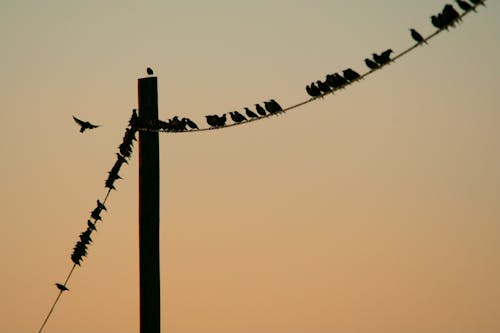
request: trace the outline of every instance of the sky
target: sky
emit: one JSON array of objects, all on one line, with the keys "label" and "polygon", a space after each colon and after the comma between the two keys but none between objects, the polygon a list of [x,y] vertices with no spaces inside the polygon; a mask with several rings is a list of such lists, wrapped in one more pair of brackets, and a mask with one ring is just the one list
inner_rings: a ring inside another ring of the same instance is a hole
[{"label": "sky", "polygon": [[[497,77],[500,72],[500,4],[491,0],[455,28],[443,33],[401,59],[344,90],[280,116],[218,131],[160,135],[161,332],[178,333],[394,333],[398,332],[483,333],[500,332],[500,130],[500,100]],[[415,28],[426,36],[434,31],[428,19],[446,4],[435,0],[270,1],[45,1],[5,0],[0,3],[0,35],[3,46],[0,55],[0,98],[3,108],[0,119],[4,136],[0,143],[0,206],[4,238],[0,244],[1,276],[0,331],[14,333],[37,332],[58,292],[54,283],[63,281],[71,268],[70,254],[97,200],[105,197],[104,181],[113,163],[132,109],[137,107],[137,82],[151,66],[158,78],[159,118],[166,120],[176,115],[189,117],[205,128],[204,115],[236,111],[274,97],[284,107],[308,99],[304,85],[349,67],[365,73],[364,57],[391,48],[397,53],[413,44],[408,29]],[[137,149],[112,192],[82,267],[76,269],[44,332],[94,333],[139,331],[138,170]],[[72,115],[103,126],[81,135]]]}]

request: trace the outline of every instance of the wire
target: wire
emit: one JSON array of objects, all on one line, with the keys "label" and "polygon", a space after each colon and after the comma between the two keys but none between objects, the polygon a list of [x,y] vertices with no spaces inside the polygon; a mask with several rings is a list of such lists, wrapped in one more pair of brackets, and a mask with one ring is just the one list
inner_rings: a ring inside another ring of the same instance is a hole
[{"label": "wire", "polygon": [[[161,129],[142,127],[137,129],[141,131],[156,132],[163,132],[175,134],[201,132],[224,129],[240,125],[243,125],[251,123],[274,116],[278,116],[324,97],[327,95],[332,94],[350,85],[363,79],[402,57],[426,43],[439,34],[444,31],[448,31],[448,27],[437,30],[428,36],[423,41],[414,44],[393,57],[389,62],[367,72],[361,75],[356,79],[344,85],[339,89],[334,89],[331,91],[308,99],[289,106],[278,112],[265,114],[266,115],[255,118],[251,118],[241,122],[234,122],[230,124],[218,127],[210,127],[180,131],[171,131],[167,129]],[[461,14],[454,22],[459,22],[464,17],[475,10],[481,3],[473,5],[471,10],[469,10]],[[482,1],[486,3],[486,0]]]}]

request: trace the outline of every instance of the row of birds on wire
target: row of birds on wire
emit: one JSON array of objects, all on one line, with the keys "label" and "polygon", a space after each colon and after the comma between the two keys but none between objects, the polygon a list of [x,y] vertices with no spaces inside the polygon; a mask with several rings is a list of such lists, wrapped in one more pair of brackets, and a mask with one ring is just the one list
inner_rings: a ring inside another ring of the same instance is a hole
[{"label": "row of birds on wire", "polygon": [[[359,79],[361,75],[351,68],[347,68],[341,73],[327,74],[324,81],[318,80],[307,85],[305,89],[308,95],[313,98],[321,97],[334,91],[343,88],[347,85]],[[454,25],[462,19],[459,13],[451,4],[446,4],[440,13],[431,16],[431,23],[439,30],[447,29],[456,26]],[[369,68],[370,72],[379,69],[392,61],[391,56],[393,50],[389,48],[379,54],[373,53],[371,58],[364,58],[365,65]],[[464,12],[475,11],[475,7],[480,4],[484,5],[484,0],[470,0],[475,4],[473,5],[463,0],[456,0],[457,3]],[[410,28],[410,34],[414,41],[419,45],[427,42],[416,29]]]},{"label": "row of birds on wire", "polygon": [[[112,190],[116,190],[115,181],[122,178],[118,175],[123,164],[128,164],[128,160],[130,159],[132,152],[133,144],[136,139],[135,134],[137,130],[137,126],[138,118],[136,110],[134,109],[127,128],[121,143],[118,147],[119,152],[116,154],[117,158],[111,169],[108,173],[108,177],[105,181],[105,186],[108,190],[108,194]],[[106,198],[103,202],[97,199],[97,205],[90,213],[90,217],[87,221],[86,229],[79,234],[79,239],[74,247],[71,255],[71,259],[74,264],[80,266],[83,260],[83,258],[87,256],[88,245],[92,242],[91,234],[97,230],[96,225],[98,221],[102,221],[101,215],[102,211],[107,211],[105,204],[108,196]],[[59,283],[55,283],[56,286],[61,292],[69,290],[65,284]]]},{"label": "row of birds on wire", "polygon": [[[205,117],[210,129],[221,128],[227,126],[227,116],[228,114],[234,124],[255,120],[284,112],[283,107],[274,99],[263,102],[264,106],[255,103],[255,110],[245,107],[245,115],[236,110],[228,113],[207,115]],[[341,73],[327,74],[324,80],[317,80],[306,85],[305,89],[307,94],[313,99],[322,97],[335,91],[344,88],[348,85],[358,80],[362,77],[358,72],[351,68],[347,68]],[[137,128],[141,130],[173,132],[195,131],[200,129],[196,123],[190,119],[185,117],[175,116],[167,121],[157,120],[137,120]],[[447,29],[454,26],[461,21],[461,14],[450,4],[446,4],[442,11],[430,17],[432,25],[439,30]],[[364,58],[365,65],[370,69],[368,73],[379,69],[388,64],[392,61],[391,55],[394,51],[390,48],[378,54],[373,53],[371,58]],[[457,4],[465,13],[471,11],[476,11],[476,7],[480,5],[486,6],[483,0],[469,0],[471,3],[464,0],[455,0]],[[100,126],[81,120],[73,116],[73,118],[80,127],[81,134],[88,129],[93,129]],[[415,29],[411,28],[410,31],[411,36],[418,45],[426,43],[422,35]],[[147,75],[153,75],[153,70],[148,66],[147,71]],[[134,109],[134,113],[137,119],[136,111]]]}]

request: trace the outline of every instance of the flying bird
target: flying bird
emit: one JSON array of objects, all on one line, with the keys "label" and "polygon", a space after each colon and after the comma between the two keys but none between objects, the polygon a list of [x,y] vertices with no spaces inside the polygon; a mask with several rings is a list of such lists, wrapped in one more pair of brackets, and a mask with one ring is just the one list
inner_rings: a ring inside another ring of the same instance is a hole
[{"label": "flying bird", "polygon": [[154,74],[153,70],[149,67],[147,67],[147,74],[149,75],[153,75]]},{"label": "flying bird", "polygon": [[62,292],[63,291],[69,291],[69,289],[64,285],[59,283],[55,283],[56,287]]},{"label": "flying bird", "polygon": [[83,121],[79,119],[74,116],[73,117],[74,121],[80,126],[80,131],[82,134],[85,130],[89,129],[93,129],[99,127],[99,125],[94,125],[87,121]]},{"label": "flying bird", "polygon": [[426,43],[424,38],[423,37],[419,32],[412,28],[413,29],[409,29],[411,33],[411,37],[419,44],[422,43]]}]

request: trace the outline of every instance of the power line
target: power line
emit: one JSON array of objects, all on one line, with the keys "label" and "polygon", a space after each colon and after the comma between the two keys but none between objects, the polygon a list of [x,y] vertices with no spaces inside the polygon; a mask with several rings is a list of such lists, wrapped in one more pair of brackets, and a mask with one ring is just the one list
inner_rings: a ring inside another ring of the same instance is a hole
[{"label": "power line", "polygon": [[[138,130],[144,131],[174,133],[176,134],[181,133],[187,133],[202,132],[223,129],[251,123],[274,116],[278,116],[329,95],[334,93],[350,85],[363,79],[402,57],[421,46],[425,45],[430,40],[439,34],[444,31],[448,31],[448,26],[444,27],[446,28],[438,29],[427,37],[422,42],[418,42],[397,54],[386,63],[368,71],[361,75],[356,79],[345,84],[339,89],[334,89],[329,92],[302,101],[284,108],[280,112],[271,113],[255,118],[251,118],[241,122],[235,122],[219,127],[207,127],[203,128],[178,131],[173,131],[168,129],[158,128],[157,124],[148,124],[145,126],[140,126]],[[478,3],[469,10],[461,14],[454,22],[459,22],[464,17],[475,10],[481,3]]]}]

